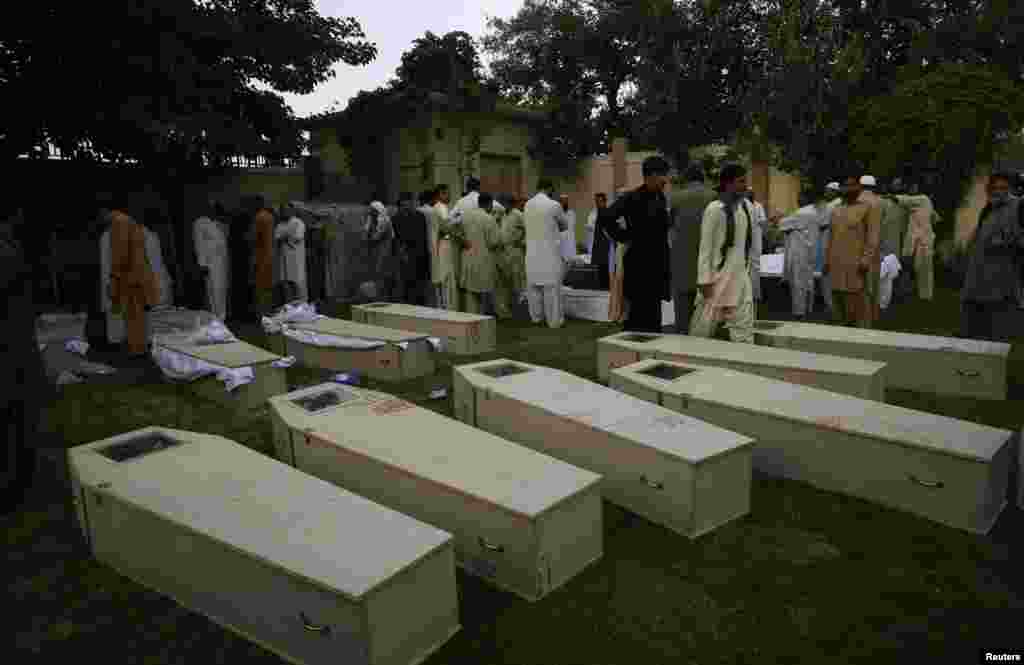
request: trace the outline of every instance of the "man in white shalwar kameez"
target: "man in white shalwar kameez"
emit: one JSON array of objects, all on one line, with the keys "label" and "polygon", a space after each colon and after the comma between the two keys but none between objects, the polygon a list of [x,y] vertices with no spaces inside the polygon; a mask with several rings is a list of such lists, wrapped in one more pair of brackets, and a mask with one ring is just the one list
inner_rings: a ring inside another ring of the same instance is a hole
[{"label": "man in white shalwar kameez", "polygon": [[197,264],[204,273],[208,307],[219,320],[226,321],[228,314],[228,298],[230,278],[229,228],[224,211],[218,204],[212,204],[208,214],[196,219],[193,226],[193,235]]},{"label": "man in white shalwar kameez", "polygon": [[275,227],[275,240],[278,245],[281,264],[281,280],[294,282],[296,289],[296,299],[302,302],[308,302],[308,285],[307,278],[305,237],[306,229],[304,222],[296,215],[294,209],[290,207],[285,207],[282,212],[282,218],[288,220]]},{"label": "man in white shalwar kameez", "polygon": [[449,191],[447,185],[438,185],[435,194],[434,215],[431,221],[432,237],[432,246],[437,248],[433,253],[432,280],[435,289],[438,306],[451,311],[456,311],[460,309],[458,282],[460,271],[459,261],[461,250],[453,239],[444,237],[447,227],[451,222],[451,214],[448,207]]},{"label": "man in white shalwar kameez", "polygon": [[[719,324],[724,323],[733,342],[753,343],[754,307],[750,271],[753,220],[754,214],[744,195],[747,188],[746,169],[735,163],[723,168],[720,175],[720,199],[709,204],[702,218],[700,247],[697,266],[697,283],[699,291],[695,300],[693,319],[690,326],[690,335],[709,338],[714,336]],[[729,225],[734,229],[731,235],[728,230]]]},{"label": "man in white shalwar kameez", "polygon": [[562,293],[565,265],[561,249],[563,234],[568,227],[564,211],[558,201],[552,198],[554,187],[550,181],[542,180],[538,186],[538,193],[525,204],[524,219],[526,230],[526,261],[527,295],[531,320],[538,324],[545,320],[550,328],[560,328],[564,322],[564,303]]}]

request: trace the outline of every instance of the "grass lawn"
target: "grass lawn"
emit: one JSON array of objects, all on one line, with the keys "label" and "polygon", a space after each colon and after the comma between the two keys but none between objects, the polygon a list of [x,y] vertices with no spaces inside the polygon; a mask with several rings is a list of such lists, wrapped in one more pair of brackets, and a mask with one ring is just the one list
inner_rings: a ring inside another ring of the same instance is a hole
[{"label": "grass lawn", "polygon": [[[605,554],[602,560],[544,600],[531,604],[458,572],[462,630],[425,665],[615,665],[745,663],[978,662],[978,649],[1024,648],[1024,578],[1019,574],[1022,514],[1015,506],[1008,507],[989,537],[977,537],[857,499],[826,493],[797,482],[754,476],[751,515],[691,542],[605,502]],[[248,665],[277,664],[281,659],[122,577],[90,557],[72,516],[61,449],[148,425],[177,426],[176,391],[168,386],[152,383],[139,385],[70,385],[47,415],[49,450],[26,508],[2,521],[9,605],[7,663],[76,662],[95,656],[107,665],[244,663]],[[572,321],[558,332],[516,321],[499,326],[499,353],[473,360],[504,357],[560,368],[595,380],[595,340],[617,330],[616,326]],[[1015,429],[1020,428],[1024,358],[1018,343],[1010,360],[1011,396],[1004,403],[891,391],[887,400],[903,406]],[[215,405],[191,400],[183,427],[223,435],[270,455],[270,424],[264,414],[229,422]],[[948,335],[957,330],[956,292],[938,288],[934,302],[899,305],[879,327]],[[442,355],[436,375],[397,386],[369,383],[450,416],[451,400],[428,401],[430,388],[451,385],[451,357]],[[317,382],[321,373],[292,367],[288,379],[294,387]],[[238,333],[257,342],[258,331],[241,328]],[[779,312],[761,311],[762,318],[778,318]]]}]

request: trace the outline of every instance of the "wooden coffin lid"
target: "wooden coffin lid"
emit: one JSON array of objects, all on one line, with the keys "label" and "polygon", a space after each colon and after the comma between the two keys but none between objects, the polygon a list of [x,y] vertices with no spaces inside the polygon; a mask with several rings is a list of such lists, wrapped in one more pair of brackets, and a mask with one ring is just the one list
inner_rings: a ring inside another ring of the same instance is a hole
[{"label": "wooden coffin lid", "polygon": [[494,320],[494,317],[420,306],[411,305],[400,303],[372,303],[354,306],[367,313],[378,312],[384,314],[391,314],[426,319],[465,323],[470,323]]},{"label": "wooden coffin lid", "polygon": [[[724,406],[751,413],[770,415],[794,422],[805,423],[883,440],[909,447],[925,449],[977,461],[989,461],[1014,434],[1010,431],[814,388],[721,368],[657,360],[645,360],[613,370],[613,373],[630,382],[661,393]],[[673,380],[658,379],[642,372],[657,365],[665,365],[696,370]]]},{"label": "wooden coffin lid", "polygon": [[634,342],[624,338],[634,333],[621,333],[600,339],[598,343],[624,348],[632,351],[655,353],[666,355],[684,355],[695,358],[712,358],[720,361],[773,367],[810,370],[833,374],[873,376],[885,367],[885,363],[873,361],[749,344],[674,334],[650,335],[657,338],[644,342]]},{"label": "wooden coffin lid", "polygon": [[283,357],[243,341],[221,344],[200,345],[190,344],[165,344],[164,346],[171,350],[206,362],[215,365],[228,368],[236,368],[261,365],[271,363],[281,359]]},{"label": "wooden coffin lid", "polygon": [[292,328],[316,333],[341,337],[357,338],[373,341],[382,341],[395,344],[426,339],[427,335],[420,333],[365,324],[352,321],[332,318],[327,318],[316,321],[290,324]]},{"label": "wooden coffin lid", "polygon": [[772,321],[758,321],[759,324],[778,325],[770,329],[755,329],[755,333],[771,337],[792,338],[853,343],[900,349],[938,351],[1007,357],[1011,346],[1005,343],[872,329],[856,329],[838,326],[798,322]]},{"label": "wooden coffin lid", "polygon": [[[286,425],[299,432],[309,431],[317,440],[326,440],[355,454],[382,462],[398,470],[429,481],[455,492],[489,504],[519,517],[534,518],[598,482],[600,476],[439,414],[386,394],[328,383],[270,398],[271,406]],[[309,414],[291,400],[328,390],[349,394],[356,398],[318,413]],[[352,460],[339,459],[343,464]]]},{"label": "wooden coffin lid", "polygon": [[[107,491],[130,503],[303,578],[356,600],[452,540],[449,534],[304,473],[222,437],[162,428],[148,428],[73,449],[72,463],[92,466],[90,476],[111,483]],[[185,444],[121,462],[112,461],[97,451],[106,445],[149,433],[162,433]]]},{"label": "wooden coffin lid", "polygon": [[[753,439],[669,410],[559,370],[505,359],[458,366],[454,369],[473,386],[540,409],[554,415],[571,418],[594,429],[601,430],[652,448],[672,457],[694,464],[702,462],[724,453],[753,444]],[[504,365],[514,365],[530,370],[495,379],[480,371]]]}]

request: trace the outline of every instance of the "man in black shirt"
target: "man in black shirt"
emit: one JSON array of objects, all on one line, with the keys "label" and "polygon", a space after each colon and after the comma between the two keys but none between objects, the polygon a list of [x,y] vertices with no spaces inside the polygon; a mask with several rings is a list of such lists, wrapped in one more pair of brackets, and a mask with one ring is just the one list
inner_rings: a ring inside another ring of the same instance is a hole
[{"label": "man in black shirt", "polygon": [[[662,329],[662,301],[670,299],[668,231],[669,227],[668,203],[663,190],[668,182],[669,165],[666,160],[658,155],[646,158],[642,165],[644,184],[622,195],[609,207],[599,212],[597,224],[598,231],[604,231],[615,242],[628,244],[623,260],[623,295],[628,303],[628,313],[623,328],[628,331],[661,333]],[[625,219],[626,229],[622,228],[617,222],[620,217]]]},{"label": "man in black shirt", "polygon": [[410,304],[427,306],[427,288],[430,283],[430,254],[427,219],[421,211],[413,207],[414,203],[411,192],[403,192],[400,197],[399,210],[392,221],[395,238],[395,248],[398,253],[400,262],[399,275],[396,285],[399,299]]}]

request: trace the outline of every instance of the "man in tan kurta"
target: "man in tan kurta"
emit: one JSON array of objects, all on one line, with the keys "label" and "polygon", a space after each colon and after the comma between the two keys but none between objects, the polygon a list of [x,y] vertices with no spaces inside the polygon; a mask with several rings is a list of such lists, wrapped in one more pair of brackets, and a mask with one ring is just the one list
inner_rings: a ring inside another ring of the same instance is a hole
[{"label": "man in tan kurta", "polygon": [[522,211],[525,201],[524,197],[516,196],[511,207],[503,217],[501,227],[502,248],[497,260],[497,266],[495,294],[495,305],[496,313],[499,318],[512,318],[512,306],[526,289],[525,254],[526,232]]},{"label": "man in tan kurta", "polygon": [[884,257],[881,252],[883,236],[882,232],[886,227],[888,221],[887,216],[888,209],[884,200],[877,194],[877,180],[872,175],[863,175],[860,180],[863,190],[861,196],[868,204],[878,208],[879,222],[879,253],[877,263],[869,273],[867,288],[873,321],[877,321],[880,315],[880,285],[881,261]]},{"label": "man in tan kurta", "polygon": [[253,272],[254,300],[259,314],[266,314],[272,308],[274,277],[274,219],[272,211],[268,208],[262,208],[255,214],[252,233],[253,237]]},{"label": "man in tan kurta", "polygon": [[933,256],[935,235],[933,226],[938,220],[938,216],[929,197],[925,195],[902,195],[896,197],[897,203],[909,213],[908,226],[902,249],[902,255],[907,263],[911,262],[918,289],[918,297],[923,300],[932,300],[934,293],[934,261]]},{"label": "man in tan kurta", "polygon": [[873,266],[879,266],[880,207],[870,203],[863,198],[859,177],[851,176],[845,180],[844,201],[833,210],[830,236],[825,251],[824,272],[830,276],[835,318],[839,324],[864,328],[872,327],[874,319],[869,289],[869,280]]},{"label": "man in tan kurta", "polygon": [[159,288],[156,276],[148,262],[145,249],[145,234],[143,228],[122,209],[114,209],[111,218],[111,301],[114,308],[121,311],[126,323],[127,342],[128,352],[133,355],[145,354],[147,346],[146,321],[146,309],[158,303],[159,297]]},{"label": "man in tan kurta", "polygon": [[474,314],[483,314],[483,300],[494,292],[496,284],[495,276],[496,270],[495,254],[501,247],[501,238],[499,229],[491,213],[492,199],[489,193],[480,193],[478,200],[478,207],[464,212],[463,223],[467,246],[462,250],[460,283],[466,312]]}]

